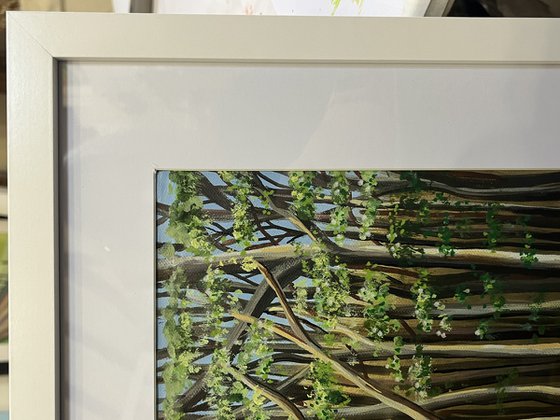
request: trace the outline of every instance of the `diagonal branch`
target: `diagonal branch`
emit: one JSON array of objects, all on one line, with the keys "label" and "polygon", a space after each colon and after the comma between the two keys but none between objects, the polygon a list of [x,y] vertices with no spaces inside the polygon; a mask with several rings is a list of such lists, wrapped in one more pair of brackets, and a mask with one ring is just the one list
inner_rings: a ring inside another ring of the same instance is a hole
[{"label": "diagonal branch", "polygon": [[231,366],[227,368],[227,372],[231,374],[234,378],[243,383],[254,391],[263,393],[262,394],[267,398],[279,406],[284,412],[293,417],[300,420],[304,420],[305,418],[299,409],[286,397],[267,386],[254,380],[248,376],[243,374],[237,369]]},{"label": "diagonal branch", "polygon": [[[311,354],[316,358],[331,364],[337,372],[346,379],[354,384],[368,395],[397,410],[415,419],[427,419],[436,420],[440,418],[415,403],[390,390],[384,388],[363,377],[350,366],[327,354],[321,349],[313,344],[301,339],[284,328],[274,324],[271,328],[274,333],[292,342]],[[256,318],[238,313],[231,314],[238,320],[248,323],[253,323],[258,322]]]},{"label": "diagonal branch", "polygon": [[266,281],[276,294],[285,313],[288,321],[295,334],[301,339],[317,345],[307,334],[290,306],[281,286],[267,268],[261,263],[257,262],[257,268],[263,275]]}]

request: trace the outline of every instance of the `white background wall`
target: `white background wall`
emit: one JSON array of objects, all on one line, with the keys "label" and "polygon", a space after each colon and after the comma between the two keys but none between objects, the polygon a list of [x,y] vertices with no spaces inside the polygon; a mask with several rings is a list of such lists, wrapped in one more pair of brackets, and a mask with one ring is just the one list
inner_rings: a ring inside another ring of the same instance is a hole
[{"label": "white background wall", "polygon": [[[214,0],[210,1],[198,0],[154,0],[154,8],[157,13],[226,14],[249,14],[282,15],[323,16],[331,16],[334,8],[330,0]],[[338,16],[423,16],[430,0],[365,0],[359,5],[352,0],[341,0],[340,5],[334,14]]]}]

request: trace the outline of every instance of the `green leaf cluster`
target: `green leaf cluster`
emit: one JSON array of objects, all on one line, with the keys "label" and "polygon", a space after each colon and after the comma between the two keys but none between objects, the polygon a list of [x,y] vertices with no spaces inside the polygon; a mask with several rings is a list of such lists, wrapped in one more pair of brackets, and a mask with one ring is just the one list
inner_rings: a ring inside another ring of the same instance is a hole
[{"label": "green leaf cluster", "polygon": [[292,199],[291,209],[297,217],[304,221],[312,220],[315,215],[315,205],[316,189],[314,182],[316,175],[316,171],[290,171],[288,177],[289,185],[292,189],[291,193]]},{"label": "green leaf cluster", "polygon": [[397,336],[393,338],[394,348],[394,352],[393,356],[389,357],[385,366],[386,369],[390,370],[392,378],[398,383],[403,383],[405,380],[403,375],[400,357],[401,352],[404,345],[404,341],[401,336]]},{"label": "green leaf cluster", "polygon": [[164,284],[169,296],[167,306],[161,311],[164,322],[163,333],[167,341],[167,351],[170,359],[164,364],[162,376],[165,387],[166,397],[163,403],[163,409],[167,419],[182,419],[176,403],[177,396],[190,384],[189,377],[198,372],[201,368],[194,362],[202,355],[197,349],[198,344],[193,336],[193,323],[190,313],[186,310],[189,304],[183,289],[187,282],[184,270],[178,267]]},{"label": "green leaf cluster", "polygon": [[486,217],[486,221],[488,228],[483,234],[486,237],[488,249],[494,250],[497,246],[499,241],[502,237],[502,224],[498,217],[498,213],[501,207],[500,203],[491,203],[487,205]]},{"label": "green leaf cluster", "polygon": [[218,347],[213,352],[211,362],[208,367],[208,373],[206,377],[206,385],[208,392],[208,403],[216,409],[216,417],[221,420],[231,420],[235,419],[232,407],[232,402],[238,401],[238,397],[234,391],[232,378],[227,372],[230,365],[230,358],[229,353],[224,347]]},{"label": "green leaf cluster", "polygon": [[330,171],[331,179],[329,186],[332,197],[332,201],[335,206],[330,213],[330,222],[327,229],[333,230],[332,231],[336,243],[340,245],[344,243],[345,236],[344,235],[348,228],[348,220],[350,213],[350,209],[348,205],[351,195],[349,182],[344,171]]},{"label": "green leaf cluster", "polygon": [[487,319],[480,321],[478,326],[474,333],[477,337],[482,340],[488,337],[489,335],[489,321],[490,320]]},{"label": "green leaf cluster", "polygon": [[350,212],[350,208],[347,206],[337,206],[331,211],[330,216],[330,222],[328,226],[334,236],[334,241],[339,245],[343,245],[345,237],[345,233],[348,227],[348,219]]},{"label": "green leaf cluster", "polygon": [[432,290],[429,284],[429,272],[425,269],[419,269],[417,279],[411,288],[411,292],[415,300],[415,308],[414,312],[415,316],[418,321],[418,329],[425,332],[431,332],[433,325],[433,320],[431,317],[431,312],[434,308],[439,309],[440,304],[436,305],[435,304],[437,296]]},{"label": "green leaf cluster", "polygon": [[523,248],[520,252],[520,258],[524,265],[529,268],[533,266],[539,260],[536,256],[536,251],[533,247],[534,241],[532,234],[526,231],[524,238]]},{"label": "green leaf cluster", "polygon": [[[498,319],[503,311],[506,302],[503,294],[502,285],[500,281],[489,273],[485,272],[480,276],[483,286],[483,292],[481,293],[481,297],[489,296],[490,303],[494,309],[493,318]],[[489,338],[490,339],[494,338],[489,333],[490,320],[486,319],[481,321],[478,327],[474,334],[481,339]],[[485,308],[486,304],[483,305]]]},{"label": "green leaf cluster", "polygon": [[389,223],[386,247],[392,256],[406,264],[410,263],[415,257],[422,256],[424,253],[424,249],[420,247],[415,247],[411,245],[401,242],[401,239],[406,239],[414,233],[414,224],[408,219],[399,216],[399,213],[402,206],[410,205],[410,200],[402,196],[399,202],[395,203],[389,214]]},{"label": "green leaf cluster", "polygon": [[[250,325],[247,333],[247,337],[237,357],[237,369],[243,374],[247,374],[248,364],[254,360],[259,361],[254,373],[265,382],[272,382],[269,378],[271,367],[273,363],[273,351],[270,345],[270,341],[275,337],[271,329],[273,322],[268,320],[259,320],[259,322]],[[250,420],[265,420],[269,419],[269,415],[264,409],[264,405],[267,400],[258,389],[254,391],[251,396],[246,390],[242,390],[243,384],[236,382],[234,385],[235,392],[242,397],[241,401],[248,412]]]},{"label": "green leaf cluster", "polygon": [[213,352],[206,379],[206,383],[208,390],[208,402],[215,410],[218,419],[229,420],[235,418],[232,408],[232,402],[237,402],[243,398],[237,391],[240,385],[234,386],[237,382],[227,373],[230,363],[230,355],[225,346],[227,331],[223,324],[223,319],[236,303],[236,299],[231,296],[229,292],[231,285],[221,269],[209,266],[203,281],[208,299],[208,310],[206,318],[209,339],[213,341],[216,346]]},{"label": "green leaf cluster", "polygon": [[407,393],[414,395],[419,400],[424,400],[429,396],[429,392],[431,388],[432,361],[431,357],[423,354],[423,345],[416,345],[416,352],[412,359],[411,364],[408,370],[408,375],[407,379],[410,383],[410,387]]},{"label": "green leaf cluster", "polygon": [[218,268],[213,268],[210,264],[203,280],[205,287],[205,292],[208,298],[208,311],[206,320],[209,331],[209,335],[214,341],[219,342],[223,341],[228,330],[222,325],[226,310],[228,309],[229,298],[229,282],[225,277],[223,271]]},{"label": "green leaf cluster", "polygon": [[468,305],[468,299],[471,295],[471,289],[463,285],[459,285],[456,289],[455,293],[454,298],[460,303],[466,304],[468,310],[472,307],[469,303]]},{"label": "green leaf cluster", "polygon": [[361,190],[362,197],[365,202],[364,210],[361,216],[359,231],[359,236],[360,240],[366,240],[372,235],[370,230],[374,225],[381,202],[375,195],[375,189],[377,186],[377,172],[373,171],[361,171],[359,183]]},{"label": "green leaf cluster", "polygon": [[271,320],[258,320],[260,321],[249,326],[246,339],[242,346],[237,359],[237,367],[243,374],[247,373],[247,365],[254,360],[258,360],[258,365],[255,371],[256,375],[260,377],[263,381],[269,381],[270,368],[273,360],[272,357],[273,351],[270,346],[270,341],[275,337],[271,328],[273,324]]},{"label": "green leaf cluster", "polygon": [[228,190],[233,196],[233,200],[234,204],[232,209],[233,219],[233,238],[244,248],[248,247],[252,242],[256,240],[256,229],[253,217],[251,215],[252,205],[250,198],[254,193],[251,180],[253,179],[250,174],[246,172],[239,172],[221,171],[220,174],[223,180],[229,184]]},{"label": "green leaf cluster", "polygon": [[400,324],[398,320],[391,319],[388,313],[394,307],[390,301],[390,285],[385,274],[372,270],[366,269],[364,283],[363,287],[359,290],[358,295],[363,301],[368,303],[367,307],[363,310],[363,315],[366,320],[365,325],[369,337],[375,342],[381,342],[388,335],[400,329]]},{"label": "green leaf cluster", "polygon": [[332,268],[329,254],[320,248],[313,255],[310,262],[306,262],[303,266],[303,271],[308,277],[312,279],[312,283],[315,288],[314,301],[316,310],[318,315],[326,319],[329,326],[335,326],[337,317],[346,314],[347,310],[347,302],[350,291],[350,276],[347,268],[343,263]]},{"label": "green leaf cluster", "polygon": [[425,182],[421,179],[418,173],[414,171],[404,171],[400,173],[400,180],[408,181],[409,185],[409,189],[413,192],[418,193],[422,191],[427,186]]},{"label": "green leaf cluster", "polygon": [[447,257],[451,257],[455,255],[456,251],[455,247],[452,245],[453,231],[449,227],[450,223],[449,214],[446,213],[444,217],[442,222],[442,226],[439,227],[437,235],[441,242],[438,247],[438,251],[443,255]]},{"label": "green leaf cluster", "polygon": [[294,282],[295,294],[295,304],[294,311],[297,313],[303,313],[307,311],[307,301],[308,297],[306,281],[304,279],[299,281]]},{"label": "green leaf cluster", "polygon": [[318,420],[332,420],[336,419],[337,409],[344,407],[350,402],[350,398],[346,394],[342,392],[342,388],[338,383],[335,376],[333,367],[331,363],[318,360],[316,360],[309,365],[309,378],[312,382],[311,389],[309,395],[310,400],[308,404],[311,411]]},{"label": "green leaf cluster", "polygon": [[262,394],[262,390],[258,389],[253,392],[250,399],[249,404],[245,404],[249,414],[248,420],[266,420],[271,419],[269,415],[266,411],[264,406],[267,400]]},{"label": "green leaf cluster", "polygon": [[194,172],[178,171],[171,171],[169,175],[170,181],[174,183],[176,197],[169,210],[169,225],[167,230],[167,234],[178,242],[182,244],[187,251],[195,255],[204,256],[210,256],[214,248],[210,241],[205,227],[209,221],[203,210],[203,203],[198,192],[198,186],[200,179],[200,175]]},{"label": "green leaf cluster", "polygon": [[526,216],[522,218],[517,222],[524,228],[523,247],[520,252],[520,258],[523,263],[525,267],[529,268],[533,266],[539,260],[536,256],[536,251],[534,248],[534,238],[532,234],[527,227],[530,217]]}]

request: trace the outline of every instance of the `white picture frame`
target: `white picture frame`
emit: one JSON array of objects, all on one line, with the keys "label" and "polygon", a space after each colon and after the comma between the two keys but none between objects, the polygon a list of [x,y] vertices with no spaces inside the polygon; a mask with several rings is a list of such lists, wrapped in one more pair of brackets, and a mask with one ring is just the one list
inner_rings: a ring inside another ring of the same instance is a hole
[{"label": "white picture frame", "polygon": [[[381,63],[499,65],[555,65],[560,63],[560,22],[553,19],[498,20],[450,19],[252,17],[30,13],[8,12],[8,90],[9,200],[10,356],[10,417],[15,420],[36,419],[54,420],[59,418],[61,406],[58,268],[58,93],[57,66],[62,62],[74,60],[108,60],[125,61],[235,63],[377,64]],[[558,167],[557,153],[537,158],[527,157],[527,167]]]}]

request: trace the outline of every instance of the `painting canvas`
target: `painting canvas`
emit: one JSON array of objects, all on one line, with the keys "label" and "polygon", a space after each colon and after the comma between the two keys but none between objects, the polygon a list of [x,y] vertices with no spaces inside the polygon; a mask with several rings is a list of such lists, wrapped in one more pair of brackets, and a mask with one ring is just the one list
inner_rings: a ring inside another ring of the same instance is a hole
[{"label": "painting canvas", "polygon": [[157,395],[159,419],[519,419],[560,416],[560,201],[560,171],[463,170],[459,171],[372,170],[268,171],[175,171],[157,171],[156,182]]}]

